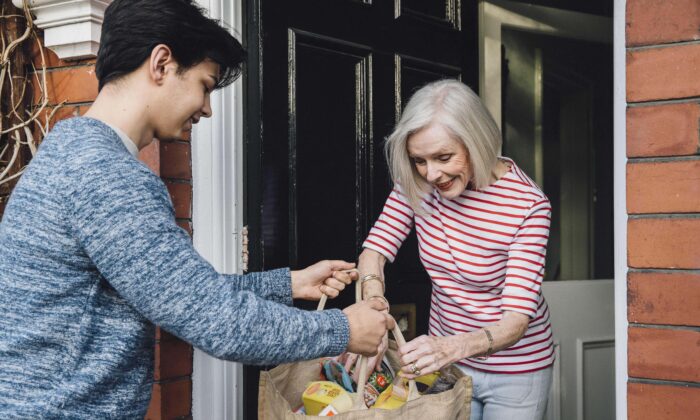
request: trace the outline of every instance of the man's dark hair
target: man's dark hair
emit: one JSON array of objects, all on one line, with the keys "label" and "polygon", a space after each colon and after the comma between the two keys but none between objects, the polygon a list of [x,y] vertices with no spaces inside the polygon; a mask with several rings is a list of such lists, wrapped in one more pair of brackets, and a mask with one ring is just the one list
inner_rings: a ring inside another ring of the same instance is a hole
[{"label": "man's dark hair", "polygon": [[102,27],[101,38],[96,64],[96,75],[99,81],[100,90],[108,83],[132,72],[142,65],[149,57],[154,47],[160,44],[166,44],[170,49],[181,73],[209,58],[220,65],[220,77],[216,87],[218,89],[231,83],[240,75],[245,53],[240,43],[224,28],[215,20],[208,18],[202,9],[189,0],[115,0],[106,9]]}]

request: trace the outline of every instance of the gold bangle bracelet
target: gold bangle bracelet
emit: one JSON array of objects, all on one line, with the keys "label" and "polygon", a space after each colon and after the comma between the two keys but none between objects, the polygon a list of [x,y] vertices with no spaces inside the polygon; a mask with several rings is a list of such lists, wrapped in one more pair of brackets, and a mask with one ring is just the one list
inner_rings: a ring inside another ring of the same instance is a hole
[{"label": "gold bangle bracelet", "polygon": [[369,300],[375,298],[381,299],[382,300],[386,303],[387,307],[387,311],[389,311],[390,305],[388,301],[385,296],[379,295],[373,295],[368,297],[364,300]]},{"label": "gold bangle bracelet", "polygon": [[384,283],[378,275],[374,274],[370,274],[363,276],[361,279],[361,285],[364,289],[364,284],[369,281],[376,281],[380,283],[382,287],[382,293],[386,292],[385,291],[385,285]]},{"label": "gold bangle bracelet", "polygon": [[487,328],[483,328],[484,331],[487,337],[489,344],[488,349],[485,354],[486,357],[490,356],[493,350],[493,343],[494,341],[491,333]]},{"label": "gold bangle bracelet", "polygon": [[487,360],[493,351],[493,338],[490,331],[486,328],[483,328],[484,333],[485,333],[489,343],[488,345],[488,349],[480,356],[474,356],[475,359],[480,360]]}]

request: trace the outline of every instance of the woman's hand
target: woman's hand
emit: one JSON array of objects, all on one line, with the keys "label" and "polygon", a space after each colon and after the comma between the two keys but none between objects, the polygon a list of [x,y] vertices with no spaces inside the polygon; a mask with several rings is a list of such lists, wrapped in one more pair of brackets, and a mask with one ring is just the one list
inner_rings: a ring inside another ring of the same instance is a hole
[{"label": "woman's hand", "polygon": [[402,376],[411,379],[437,371],[443,367],[455,362],[463,358],[465,353],[464,346],[459,335],[441,337],[437,336],[430,336],[422,335],[407,343],[399,348]]},{"label": "woman's hand", "polygon": [[292,297],[296,299],[315,300],[319,300],[324,294],[331,298],[335,298],[345,287],[358,278],[357,271],[347,272],[346,271],[354,268],[356,264],[338,260],[324,260],[310,266],[302,270],[291,271]]}]

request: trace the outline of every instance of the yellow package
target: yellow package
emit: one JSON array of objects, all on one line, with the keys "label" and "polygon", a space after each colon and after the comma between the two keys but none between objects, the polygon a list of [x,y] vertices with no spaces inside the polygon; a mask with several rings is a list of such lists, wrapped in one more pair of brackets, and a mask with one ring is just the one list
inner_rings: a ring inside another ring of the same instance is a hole
[{"label": "yellow package", "polygon": [[385,409],[391,410],[392,409],[396,409],[402,407],[406,402],[408,394],[408,384],[405,378],[399,377],[380,394],[372,408]]},{"label": "yellow package", "polygon": [[[402,407],[406,402],[408,394],[408,384],[406,379],[402,377],[397,377],[395,382],[391,384],[380,394],[372,408],[387,409],[396,409]],[[416,384],[422,384],[424,389],[428,389],[433,385],[440,375],[439,371],[429,374],[420,376],[415,378]]]},{"label": "yellow package", "polygon": [[422,394],[430,388],[440,376],[440,372],[438,371],[432,373],[420,376],[415,378],[415,383],[416,381],[418,391]]},{"label": "yellow package", "polygon": [[348,411],[352,408],[352,399],[349,393],[338,384],[328,381],[316,381],[310,383],[302,395],[302,399],[305,409],[307,415],[317,415],[327,406],[332,404],[335,409],[340,413]]}]

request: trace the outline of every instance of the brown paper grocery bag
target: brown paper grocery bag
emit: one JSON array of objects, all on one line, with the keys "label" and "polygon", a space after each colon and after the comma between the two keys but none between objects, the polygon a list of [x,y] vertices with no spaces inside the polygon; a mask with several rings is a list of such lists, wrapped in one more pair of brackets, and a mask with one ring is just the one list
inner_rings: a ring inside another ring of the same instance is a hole
[{"label": "brown paper grocery bag", "polygon": [[[416,392],[415,383],[411,380],[408,401],[401,408],[392,410],[365,408],[362,395],[355,395],[356,400],[355,409],[332,416],[339,420],[384,419],[397,419],[442,420],[469,419],[471,407],[472,387],[472,379],[454,366],[449,366],[448,369],[451,374],[459,378],[452,389],[438,394],[421,395]],[[284,364],[260,373],[258,409],[258,420],[317,419],[327,418],[293,413],[293,409],[297,408],[302,402],[301,396],[309,383],[319,379],[322,358],[315,360]],[[392,341],[386,355],[392,365],[397,368],[399,358],[397,350],[398,344]],[[361,362],[360,378],[357,389],[363,389],[367,378],[367,361],[364,357]],[[397,325],[393,332],[398,343],[404,343],[403,337]],[[357,281],[356,297],[361,300],[360,282]],[[323,298],[319,304],[319,310],[323,309],[325,302]]]}]

